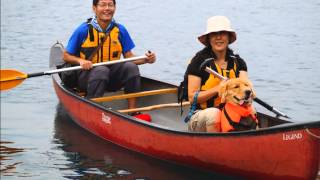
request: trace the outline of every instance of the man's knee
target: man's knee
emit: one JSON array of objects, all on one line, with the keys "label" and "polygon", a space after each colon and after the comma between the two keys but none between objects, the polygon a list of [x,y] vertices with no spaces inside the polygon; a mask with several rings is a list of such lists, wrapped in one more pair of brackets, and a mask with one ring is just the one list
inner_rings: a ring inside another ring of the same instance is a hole
[{"label": "man's knee", "polygon": [[127,62],[123,64],[124,71],[129,73],[131,77],[131,78],[137,76],[141,75],[140,74],[138,66],[132,62]]}]

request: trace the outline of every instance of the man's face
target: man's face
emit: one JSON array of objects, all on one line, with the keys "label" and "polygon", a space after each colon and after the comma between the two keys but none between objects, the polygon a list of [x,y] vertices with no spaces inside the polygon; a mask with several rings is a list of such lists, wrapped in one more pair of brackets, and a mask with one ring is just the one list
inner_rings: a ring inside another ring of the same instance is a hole
[{"label": "man's face", "polygon": [[93,6],[93,10],[95,13],[97,17],[98,21],[110,22],[112,19],[116,9],[116,7],[113,1],[114,0],[100,0],[96,6]]}]

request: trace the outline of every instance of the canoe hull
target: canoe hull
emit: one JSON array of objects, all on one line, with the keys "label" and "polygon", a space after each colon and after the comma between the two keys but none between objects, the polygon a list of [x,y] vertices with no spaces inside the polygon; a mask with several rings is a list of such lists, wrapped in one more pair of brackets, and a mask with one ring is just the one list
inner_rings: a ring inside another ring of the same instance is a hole
[{"label": "canoe hull", "polygon": [[[280,128],[275,130],[254,132],[250,133],[234,133],[228,134],[217,133],[213,134],[203,133],[191,133],[172,130],[143,122],[112,110],[107,109],[100,105],[91,102],[73,94],[65,89],[59,82],[58,75],[53,75],[55,90],[60,101],[74,121],[82,127],[99,137],[118,145],[156,158],[176,163],[195,167],[221,173],[225,173],[248,178],[271,179],[315,179],[319,168],[319,140],[309,134],[304,126],[294,127],[296,126]],[[320,126],[318,123],[316,127],[310,127],[309,131],[317,135],[320,134]]]}]

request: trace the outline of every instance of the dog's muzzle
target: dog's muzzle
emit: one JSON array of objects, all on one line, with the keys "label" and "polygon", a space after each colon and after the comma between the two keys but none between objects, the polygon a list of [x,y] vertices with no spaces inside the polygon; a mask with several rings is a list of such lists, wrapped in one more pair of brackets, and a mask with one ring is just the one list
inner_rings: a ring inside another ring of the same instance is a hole
[{"label": "dog's muzzle", "polygon": [[252,92],[251,90],[246,90],[245,93],[245,97],[244,98],[245,100],[249,100],[250,96],[251,98]]},{"label": "dog's muzzle", "polygon": [[233,96],[233,98],[237,100],[239,105],[242,105],[240,106],[250,104],[252,102],[251,99],[252,95],[252,91],[251,90],[247,90],[246,89],[244,98],[238,98],[237,96]]}]

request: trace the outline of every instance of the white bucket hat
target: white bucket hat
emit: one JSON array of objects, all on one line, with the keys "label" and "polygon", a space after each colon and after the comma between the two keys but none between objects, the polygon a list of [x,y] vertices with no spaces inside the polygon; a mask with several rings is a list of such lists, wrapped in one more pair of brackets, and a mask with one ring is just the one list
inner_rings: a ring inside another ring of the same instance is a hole
[{"label": "white bucket hat", "polygon": [[227,17],[223,16],[212,16],[214,17],[210,17],[207,21],[207,28],[206,32],[199,36],[198,39],[201,43],[207,46],[208,44],[207,39],[207,35],[213,32],[215,32],[226,31],[230,33],[230,40],[229,44],[233,43],[236,39],[236,35],[235,31],[231,28],[231,24],[229,19]]}]

